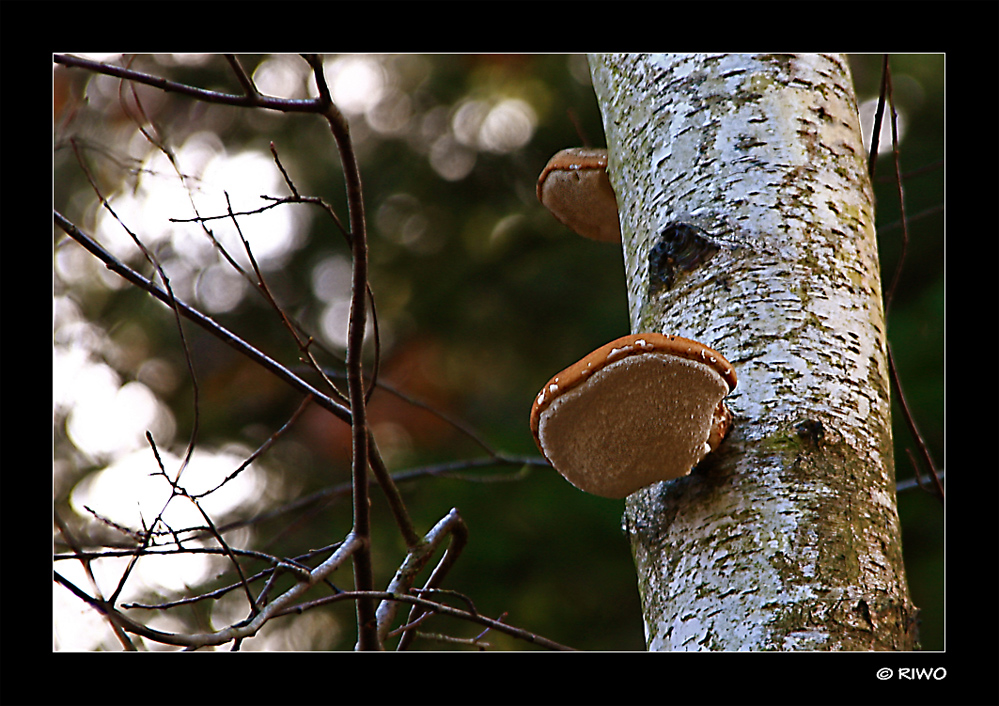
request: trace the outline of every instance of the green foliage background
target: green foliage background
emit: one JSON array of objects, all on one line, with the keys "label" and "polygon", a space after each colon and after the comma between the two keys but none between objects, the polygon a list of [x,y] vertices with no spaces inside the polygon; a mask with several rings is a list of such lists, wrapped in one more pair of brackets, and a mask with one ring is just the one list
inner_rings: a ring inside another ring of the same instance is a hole
[{"label": "green foliage background", "polygon": [[[366,115],[349,115],[360,158],[369,230],[372,284],[381,328],[384,380],[476,430],[491,446],[511,455],[537,455],[526,421],[533,397],[548,377],[599,345],[629,332],[621,252],[612,246],[582,240],[557,223],[536,201],[534,181],[550,155],[567,145],[604,145],[600,118],[583,57],[563,55],[373,56],[408,108],[402,125],[388,133],[373,129]],[[446,585],[470,597],[479,611],[580,649],[643,650],[642,622],[629,546],[619,526],[623,502],[587,496],[547,469],[500,468],[404,483],[405,499],[421,533],[456,506],[470,529],[470,542]],[[889,335],[910,406],[938,464],[943,460],[943,57],[938,55],[892,56],[895,90],[907,127],[901,149],[903,171],[936,165],[905,180],[906,213],[919,216],[911,225],[904,269],[889,317]],[[322,119],[198,104],[190,99],[141,88],[145,109],[170,144],[179,145],[193,132],[214,131],[230,153],[248,149],[267,154],[272,141],[300,191],[330,201],[345,222],[344,187],[333,141]],[[81,70],[55,69],[55,206],[85,229],[95,221],[95,198],[65,138],[87,139],[114,159],[87,155],[104,187],[126,191],[133,182],[124,160],[151,148],[111,100],[97,108],[88,98],[98,79]],[[199,444],[219,448],[233,439],[256,446],[288,419],[301,400],[219,343],[188,326],[202,391]],[[126,377],[153,352],[186,374],[170,312],[132,289],[63,282],[57,275],[56,294],[69,296],[130,355],[119,367]],[[343,424],[319,412],[307,415],[264,461],[282,488],[253,511],[346,481],[349,475],[349,437]],[[474,166],[461,180],[444,180],[432,165],[433,140],[455,122],[455,110],[474,101],[487,108],[509,98],[526,102],[537,117],[529,142],[505,153],[463,145]],[[916,489],[900,496],[905,555],[913,600],[922,610],[922,647],[942,649],[942,508],[934,498]],[[425,411],[377,391],[371,405],[372,421],[402,442],[386,442],[393,471],[484,455],[468,438]],[[281,302],[307,326],[318,329],[321,309],[309,284],[318,262],[349,251],[329,220],[312,213],[302,247],[267,280]],[[257,526],[253,539],[269,552],[293,554],[337,540],[350,526],[349,500],[341,499],[275,517]],[[294,343],[259,297],[247,296],[236,310],[216,316],[220,322],[291,367],[298,361]],[[238,86],[221,56],[199,64],[179,63],[169,57],[139,56],[131,67],[194,85],[236,94]],[[900,258],[902,235],[894,181],[878,179],[875,190],[885,288]],[[376,580],[384,586],[403,555],[402,543],[376,489],[374,495]],[[56,506],[67,513],[70,490],[101,465],[79,457],[61,428],[56,428],[56,459],[71,469],[56,484]],[[851,58],[859,100],[878,95],[880,55]],[[345,603],[324,609],[343,629],[335,637],[316,640],[315,648],[350,649],[354,607]],[[192,423],[190,385],[182,384],[166,397],[178,421],[177,448],[182,450]],[[905,449],[915,446],[895,406],[896,469],[900,480],[913,474]],[[428,629],[470,637],[480,629],[438,619]],[[529,645],[494,633],[487,639],[501,649],[526,649]],[[879,176],[891,174],[891,154],[881,154]],[[250,73],[268,57],[241,56]],[[57,231],[55,248],[77,247]],[[315,621],[315,611],[284,621]],[[448,649],[439,643],[417,642],[422,649]],[[337,585],[350,586],[350,575],[336,575]],[[204,616],[181,611],[193,623]]]}]

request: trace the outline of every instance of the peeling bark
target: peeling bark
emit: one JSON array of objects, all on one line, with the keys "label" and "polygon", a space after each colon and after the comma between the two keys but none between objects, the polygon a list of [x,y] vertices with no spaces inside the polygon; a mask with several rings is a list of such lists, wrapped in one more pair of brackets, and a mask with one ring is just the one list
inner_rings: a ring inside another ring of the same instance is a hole
[{"label": "peeling bark", "polygon": [[916,610],[908,597],[895,498],[888,373],[872,196],[849,69],[843,55],[706,55],[590,55],[590,65],[609,147],[608,169],[620,211],[632,332],[656,331],[692,338],[717,350],[736,366],[740,386],[727,400],[736,420],[727,440],[689,476],[641,490],[627,498],[625,522],[636,560],[649,650],[914,650]]}]

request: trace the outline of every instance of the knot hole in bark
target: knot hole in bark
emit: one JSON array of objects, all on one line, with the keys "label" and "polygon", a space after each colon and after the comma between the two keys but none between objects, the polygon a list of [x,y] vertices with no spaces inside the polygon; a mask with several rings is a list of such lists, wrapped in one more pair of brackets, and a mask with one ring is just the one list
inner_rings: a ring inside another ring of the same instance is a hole
[{"label": "knot hole in bark", "polygon": [[650,295],[654,295],[673,286],[679,273],[691,271],[711,258],[718,252],[719,247],[702,229],[688,223],[677,221],[667,224],[660,232],[654,245],[650,250],[648,258],[649,285]]}]

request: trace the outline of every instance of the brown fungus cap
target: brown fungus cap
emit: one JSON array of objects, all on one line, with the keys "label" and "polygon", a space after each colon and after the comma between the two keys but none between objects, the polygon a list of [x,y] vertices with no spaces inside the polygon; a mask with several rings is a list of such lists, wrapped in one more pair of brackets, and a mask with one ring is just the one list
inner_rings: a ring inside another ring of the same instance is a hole
[{"label": "brown fungus cap", "polygon": [[588,493],[619,499],[656,482],[684,476],[721,442],[731,423],[731,415],[722,400],[738,383],[732,365],[716,351],[692,340],[655,333],[628,335],[602,346],[551,379],[538,395],[531,410],[531,426],[537,445],[556,470],[572,484]]},{"label": "brown fungus cap", "polygon": [[571,148],[560,151],[552,157],[540,175],[537,185],[538,199],[559,221],[581,235],[595,240],[609,242],[620,242],[621,237],[616,198],[606,173],[607,153],[606,149],[583,148]]}]

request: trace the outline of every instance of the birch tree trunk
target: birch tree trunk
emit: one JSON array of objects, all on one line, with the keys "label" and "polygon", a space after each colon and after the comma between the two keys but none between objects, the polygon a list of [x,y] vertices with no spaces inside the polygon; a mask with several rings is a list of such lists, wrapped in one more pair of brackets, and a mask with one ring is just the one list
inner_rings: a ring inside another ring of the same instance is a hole
[{"label": "birch tree trunk", "polygon": [[[590,55],[590,66],[609,148],[609,171],[619,204],[632,332],[655,331],[692,338],[720,351],[735,366],[740,383],[728,401],[735,420],[727,440],[688,477],[641,490],[627,498],[625,523],[632,545],[643,606],[647,647],[654,650],[914,650],[916,615],[905,580],[895,495],[886,344],[872,197],[850,73],[843,55],[711,55]],[[702,230],[667,229],[667,225],[688,223]]]}]

